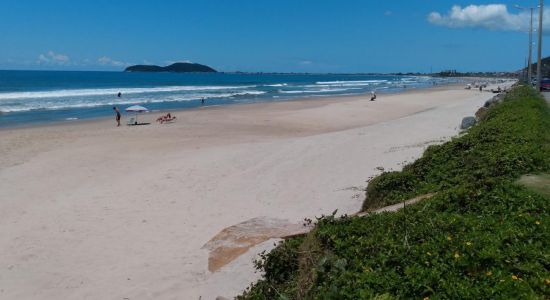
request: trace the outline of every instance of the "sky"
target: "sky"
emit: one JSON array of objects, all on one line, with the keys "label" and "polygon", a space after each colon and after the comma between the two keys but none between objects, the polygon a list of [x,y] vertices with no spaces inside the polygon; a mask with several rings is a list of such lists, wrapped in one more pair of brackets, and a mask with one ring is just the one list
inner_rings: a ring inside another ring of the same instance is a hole
[{"label": "sky", "polygon": [[[333,72],[337,73],[372,72],[426,72],[453,69],[461,71],[514,71],[523,67],[528,53],[528,11],[515,9],[513,5],[536,6],[539,1],[523,0],[510,1],[412,0],[381,1],[377,0],[200,0],[195,1],[179,0],[116,0],[73,1],[58,0],[0,0],[0,69],[47,70],[96,70],[119,71],[132,64],[149,64],[166,65],[179,60],[206,64],[220,71],[271,72]],[[550,37],[550,2],[545,11],[544,38]],[[543,43],[543,56],[550,55],[550,40]],[[536,44],[532,53],[536,58]]]}]

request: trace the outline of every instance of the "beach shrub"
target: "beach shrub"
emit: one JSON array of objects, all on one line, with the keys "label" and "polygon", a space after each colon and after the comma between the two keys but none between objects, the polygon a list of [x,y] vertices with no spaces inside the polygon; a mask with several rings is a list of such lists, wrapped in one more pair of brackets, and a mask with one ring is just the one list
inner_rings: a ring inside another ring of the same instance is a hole
[{"label": "beach shrub", "polygon": [[402,200],[406,200],[413,190],[416,185],[417,185],[416,178],[411,172],[397,172],[393,171],[391,172],[386,172],[381,175],[376,177],[369,181],[367,188],[367,196],[363,204],[363,210],[371,208],[376,208],[386,206],[393,203],[384,201],[387,199],[393,202],[397,201],[397,199]]},{"label": "beach shrub", "polygon": [[314,230],[304,237],[283,242],[273,251],[262,258],[264,262],[257,265],[265,272],[264,278],[250,287],[239,299],[550,299],[550,293],[550,199],[548,195],[515,183],[521,174],[550,171],[550,113],[542,98],[530,88],[520,87],[509,93],[504,102],[489,109],[485,119],[465,134],[442,145],[429,147],[420,159],[404,168],[402,172],[384,173],[369,183],[366,209],[391,203],[428,192],[435,192],[434,196],[397,212],[376,214],[363,217],[324,217],[319,219]]},{"label": "beach shrub", "polygon": [[254,288],[250,288],[245,291],[245,296],[239,296],[235,299],[289,299],[283,293],[291,293],[295,294],[296,280],[299,264],[299,249],[303,241],[302,236],[284,241],[270,252],[265,252],[260,253],[259,258],[254,262],[256,269],[264,271],[264,278],[255,283]]},{"label": "beach shrub", "polygon": [[[404,167],[403,171],[385,173],[369,182],[363,210],[380,207],[400,202],[408,198],[431,192],[437,192],[462,184],[469,184],[481,189],[487,189],[500,180],[517,178],[519,174],[541,171],[550,165],[550,158],[544,155],[548,152],[548,134],[543,130],[548,124],[548,109],[545,102],[530,88],[517,88],[507,95],[502,104],[491,107],[481,125],[472,127],[467,133],[444,144],[430,146],[421,158]],[[538,149],[532,145],[539,145],[542,149]]]}]

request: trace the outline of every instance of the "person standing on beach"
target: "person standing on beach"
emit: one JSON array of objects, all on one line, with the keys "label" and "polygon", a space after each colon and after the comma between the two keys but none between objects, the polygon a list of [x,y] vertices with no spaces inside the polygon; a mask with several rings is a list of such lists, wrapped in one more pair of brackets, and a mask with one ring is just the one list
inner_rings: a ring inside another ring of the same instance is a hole
[{"label": "person standing on beach", "polygon": [[374,101],[376,98],[376,93],[373,89],[373,91],[371,91],[371,97],[370,101]]},{"label": "person standing on beach", "polygon": [[120,125],[120,120],[121,116],[120,112],[117,107],[113,107],[113,111],[114,110],[116,114],[116,117],[117,127],[121,126]]}]

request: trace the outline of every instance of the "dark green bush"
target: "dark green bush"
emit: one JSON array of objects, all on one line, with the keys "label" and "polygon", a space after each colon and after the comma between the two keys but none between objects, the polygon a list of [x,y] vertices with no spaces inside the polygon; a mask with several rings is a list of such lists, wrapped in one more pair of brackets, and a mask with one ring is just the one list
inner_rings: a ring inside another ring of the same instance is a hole
[{"label": "dark green bush", "polygon": [[386,199],[391,199],[392,201],[401,200],[406,200],[406,199],[414,189],[417,184],[416,176],[408,172],[386,172],[370,181],[366,191],[368,195],[363,204],[363,210],[370,208],[376,208],[385,206],[393,203],[385,202]]},{"label": "dark green bush", "polygon": [[260,254],[260,258],[254,262],[257,269],[264,271],[264,278],[256,283],[253,289],[248,289],[243,296],[237,297],[237,299],[284,299],[284,295],[279,292],[279,288],[284,293],[291,291],[295,292],[293,286],[298,273],[299,261],[299,248],[303,241],[303,238],[294,238],[280,243],[275,249],[268,253],[264,252]]}]

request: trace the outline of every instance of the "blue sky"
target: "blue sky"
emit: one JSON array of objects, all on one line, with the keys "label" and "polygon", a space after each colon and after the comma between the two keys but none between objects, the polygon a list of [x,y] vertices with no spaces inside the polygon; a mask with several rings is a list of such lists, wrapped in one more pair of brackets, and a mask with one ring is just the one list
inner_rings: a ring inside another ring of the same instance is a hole
[{"label": "blue sky", "polygon": [[[282,0],[274,1],[254,0],[148,1],[102,0],[86,1],[2,0],[0,4],[0,69],[95,70],[122,70],[127,64],[166,64],[176,61],[189,61],[207,64],[221,71],[330,72],[426,72],[452,68],[464,71],[509,71],[521,68],[527,54],[527,15],[513,8],[513,4],[532,5],[538,1],[496,1],[425,0],[393,1],[347,0]],[[543,43],[543,54],[550,55],[550,41]]]}]

